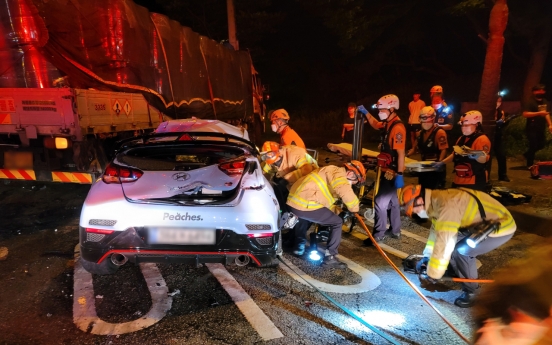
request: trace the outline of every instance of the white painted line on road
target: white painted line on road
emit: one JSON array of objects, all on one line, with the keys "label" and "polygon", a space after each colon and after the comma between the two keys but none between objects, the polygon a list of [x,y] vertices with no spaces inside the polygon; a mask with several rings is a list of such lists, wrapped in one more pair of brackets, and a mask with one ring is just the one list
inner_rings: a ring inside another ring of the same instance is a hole
[{"label": "white painted line on road", "polygon": [[282,257],[281,258],[284,262],[292,268],[295,272],[284,265],[278,265],[281,268],[293,278],[303,284],[309,286],[305,281],[306,280],[322,291],[327,292],[338,293],[353,294],[365,292],[373,290],[381,284],[381,280],[375,274],[351,260],[338,254],[339,261],[346,263],[349,269],[361,276],[362,280],[360,283],[353,285],[336,285],[322,282],[313,278],[294,265],[289,261]]},{"label": "white painted line on road", "polygon": [[98,318],[95,307],[95,297],[93,287],[92,275],[83,268],[80,261],[80,244],[75,247],[74,291],[73,314],[73,320],[77,327],[83,331],[99,335],[115,335],[134,332],[152,326],[163,318],[172,305],[172,298],[168,296],[168,289],[165,282],[156,265],[151,263],[139,264],[151,295],[152,305],[151,309],[145,315],[138,319],[133,321],[121,323],[109,323]]},{"label": "white painted line on road", "polygon": [[284,336],[280,331],[244,290],[230,273],[226,269],[222,264],[207,263],[206,265],[210,271],[216,278],[232,299],[245,317],[251,325],[265,341],[273,339],[280,338]]}]

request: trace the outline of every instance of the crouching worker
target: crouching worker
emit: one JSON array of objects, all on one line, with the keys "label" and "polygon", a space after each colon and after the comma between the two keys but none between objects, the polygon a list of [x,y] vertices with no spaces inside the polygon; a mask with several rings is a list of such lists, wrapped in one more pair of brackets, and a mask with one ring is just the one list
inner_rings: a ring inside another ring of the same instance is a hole
[{"label": "crouching worker", "polygon": [[[345,163],[343,167],[329,165],[314,171],[298,180],[291,188],[287,201],[290,211],[296,215],[300,220],[316,223],[330,228],[330,234],[327,245],[327,254],[322,265],[330,267],[347,267],[344,263],[338,261],[336,257],[341,238],[343,219],[330,210],[337,198],[341,199],[349,211],[355,213],[359,211],[359,201],[352,188],[352,184],[364,182],[366,171],[361,162],[354,160],[349,163]],[[296,226],[295,233],[296,256],[303,254],[305,249],[307,228],[302,227],[298,230]]]},{"label": "crouching worker", "polygon": [[[478,275],[476,263],[476,257],[489,252],[507,242],[514,234],[516,227],[514,220],[508,210],[491,196],[483,192],[463,188],[440,190],[425,189],[420,185],[408,185],[402,189],[399,201],[404,208],[406,215],[410,217],[415,214],[423,218],[430,218],[432,222],[428,239],[423,253],[424,259],[420,261],[420,265],[426,265],[427,276],[423,277],[430,281],[442,278],[450,263],[451,268],[458,278],[477,279]],[[471,307],[480,287],[477,282],[462,283],[463,294],[454,301],[455,305],[464,308]]]},{"label": "crouching worker", "polygon": [[261,157],[265,163],[263,170],[268,179],[273,174],[272,180],[281,209],[285,212],[287,196],[291,187],[298,179],[314,170],[319,168],[316,160],[309,155],[305,149],[297,146],[281,146],[277,143],[272,141],[268,141],[263,144],[261,151]]}]

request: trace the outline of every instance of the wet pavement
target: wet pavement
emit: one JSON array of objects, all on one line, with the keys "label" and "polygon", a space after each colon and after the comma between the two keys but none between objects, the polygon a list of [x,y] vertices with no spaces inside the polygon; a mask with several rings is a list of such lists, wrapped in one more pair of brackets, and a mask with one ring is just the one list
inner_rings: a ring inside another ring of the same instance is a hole
[{"label": "wet pavement", "polygon": [[[233,285],[214,267],[157,264],[157,268],[171,304],[162,317],[146,328],[128,333],[102,335],[94,334],[95,322],[92,317],[84,331],[78,327],[74,307],[93,304],[98,319],[108,324],[127,326],[144,318],[157,304],[147,283],[144,269],[135,264],[126,264],[116,274],[108,276],[91,276],[94,301],[77,299],[73,291],[84,283],[75,279],[74,249],[78,242],[78,222],[81,205],[90,186],[51,183],[34,185],[18,181],[0,181],[0,247],[7,247],[9,251],[6,261],[0,261],[0,312],[3,316],[0,326],[0,344],[279,344],[386,344],[390,343],[343,312],[319,293],[283,268],[265,268],[229,266],[224,270],[238,285]],[[363,246],[363,229],[357,226],[351,233],[343,232],[340,255],[358,265],[360,272],[349,269],[326,269],[304,257],[295,257],[288,248],[282,259],[316,281],[341,288],[356,286],[363,282],[362,271],[375,276],[373,284],[363,291],[354,293],[326,292],[332,298],[400,344],[465,344],[462,340],[427,306],[388,264],[374,248]],[[520,229],[511,241],[481,258],[480,278],[492,278],[493,272],[514,258],[522,257],[527,249],[543,241],[543,237],[534,234],[529,226],[518,224]],[[462,292],[456,283],[441,283],[420,291],[468,338],[473,331],[473,320],[469,310],[455,307],[453,301]],[[388,239],[383,243],[395,250],[394,254],[386,254],[401,268],[400,254],[420,254],[424,246],[422,239],[427,237],[428,228],[403,218],[403,227],[410,235],[402,236],[401,240]],[[415,274],[405,274],[417,286],[421,286]],[[254,322],[265,316],[268,321]],[[240,290],[239,298],[235,296],[237,286]]]}]

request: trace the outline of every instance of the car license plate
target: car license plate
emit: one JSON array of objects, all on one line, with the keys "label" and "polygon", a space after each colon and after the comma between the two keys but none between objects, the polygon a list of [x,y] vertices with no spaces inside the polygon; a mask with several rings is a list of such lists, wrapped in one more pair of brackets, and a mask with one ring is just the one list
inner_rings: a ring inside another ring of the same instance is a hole
[{"label": "car license plate", "polygon": [[151,244],[169,244],[192,245],[211,245],[216,243],[216,230],[212,229],[195,229],[161,228],[154,228],[149,230],[148,242]]}]

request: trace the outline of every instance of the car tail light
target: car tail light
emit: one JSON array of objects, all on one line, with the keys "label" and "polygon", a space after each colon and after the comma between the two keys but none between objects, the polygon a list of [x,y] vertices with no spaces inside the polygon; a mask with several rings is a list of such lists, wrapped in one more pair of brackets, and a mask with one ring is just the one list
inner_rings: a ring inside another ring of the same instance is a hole
[{"label": "car tail light", "polygon": [[85,228],[87,233],[92,233],[108,235],[112,234],[115,230],[96,229],[94,228]]},{"label": "car tail light", "polygon": [[184,134],[177,140],[182,141],[192,141],[194,140],[190,135],[186,133],[187,134]]},{"label": "car tail light", "polygon": [[111,163],[106,168],[102,177],[103,182],[108,184],[112,183],[116,183],[116,184],[133,182],[139,179],[143,174],[141,170],[119,166],[115,164]]},{"label": "car tail light", "polygon": [[242,161],[237,161],[219,164],[219,169],[221,170],[226,174],[230,176],[237,175],[241,175],[243,172],[246,163],[245,160],[240,160]]},{"label": "car tail light", "polygon": [[267,237],[271,237],[275,234],[273,233],[254,233],[252,234],[248,234],[246,235],[250,238],[258,238]]}]

